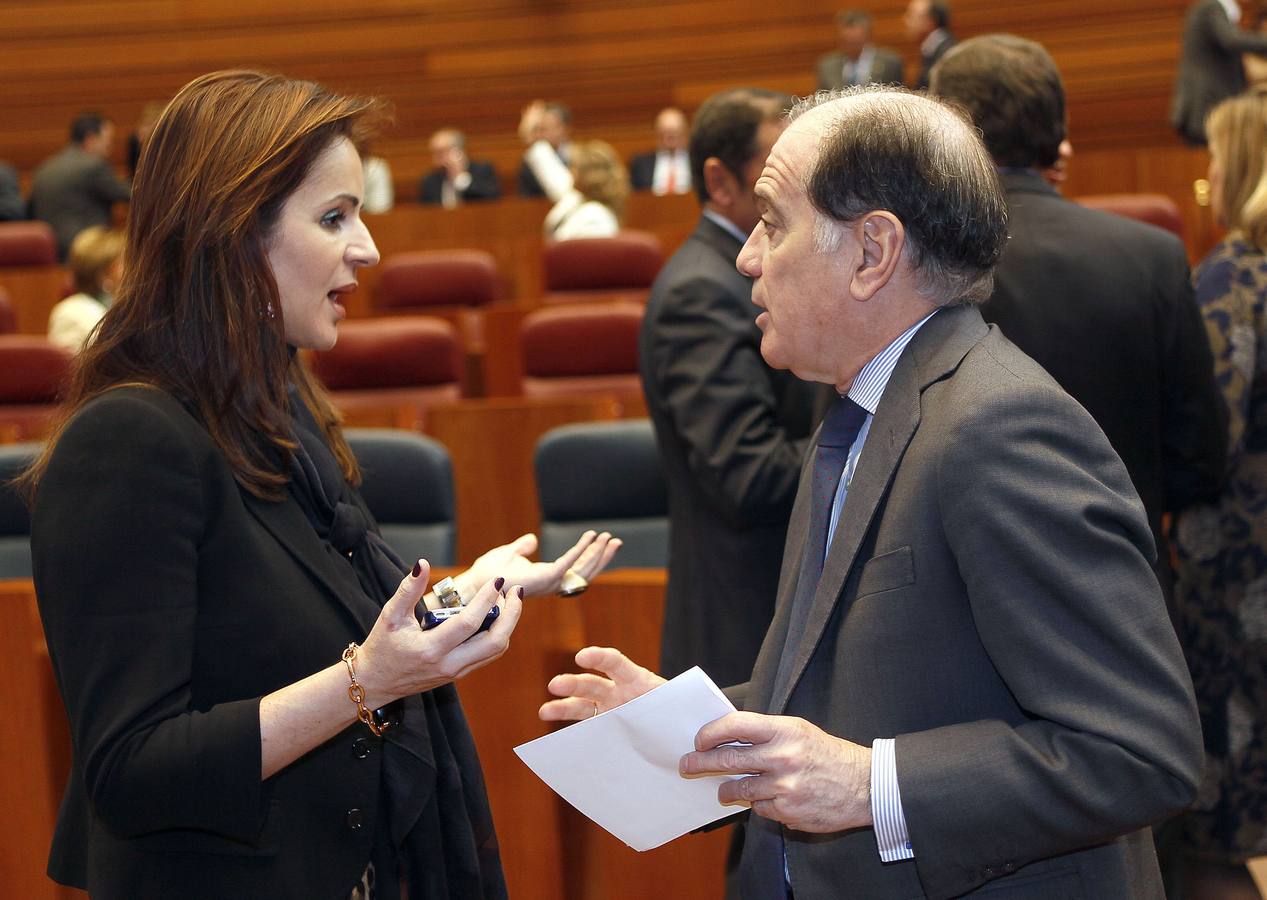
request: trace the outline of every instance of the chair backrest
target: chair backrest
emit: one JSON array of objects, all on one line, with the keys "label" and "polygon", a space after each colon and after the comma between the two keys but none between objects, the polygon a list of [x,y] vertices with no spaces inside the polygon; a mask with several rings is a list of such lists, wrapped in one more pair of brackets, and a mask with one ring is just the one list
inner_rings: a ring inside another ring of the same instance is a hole
[{"label": "chair backrest", "polygon": [[57,262],[57,245],[53,230],[47,223],[40,221],[16,221],[14,222],[0,222],[0,266],[55,266]]},{"label": "chair backrest", "polygon": [[624,544],[614,562],[615,567],[663,567],[667,565],[668,541],[667,490],[660,456],[649,419],[584,423],[564,426],[549,431],[538,441],[534,462],[541,513],[540,558],[551,559],[566,551],[585,529],[606,530],[621,538]]},{"label": "chair backrest", "polygon": [[651,286],[664,262],[663,246],[652,232],[623,231],[614,237],[578,239],[546,244],[543,259],[546,300],[557,299],[549,295],[572,291],[580,292],[645,290]]},{"label": "chair backrest", "polygon": [[33,462],[42,448],[41,443],[0,444],[0,579],[26,579],[32,576],[32,564],[30,546],[30,520],[26,502],[11,482]]},{"label": "chair backrest", "polygon": [[14,310],[12,302],[8,293],[3,287],[0,287],[0,334],[8,334],[17,332],[17,325],[16,314]]},{"label": "chair backrest", "polygon": [[450,566],[456,563],[456,515],[452,469],[449,455],[443,444],[414,432],[392,429],[345,429],[345,435],[362,471],[361,493],[379,525],[385,539],[407,564],[424,557],[434,566]]},{"label": "chair backrest", "polygon": [[73,356],[71,352],[55,346],[41,336],[14,334],[0,335],[0,404],[44,405],[56,403],[60,392],[69,374]]},{"label": "chair backrest", "polygon": [[556,306],[536,310],[523,317],[520,338],[524,372],[523,391],[526,396],[623,392],[640,393],[638,361],[638,339],[645,308],[640,303],[626,302]]},{"label": "chair backrest", "polygon": [[338,341],[331,350],[313,353],[314,370],[330,391],[447,385],[459,383],[463,362],[462,349],[454,326],[443,319],[425,316],[404,316],[388,318],[350,320],[340,325]]},{"label": "chair backrest", "polygon": [[1113,213],[1157,226],[1176,234],[1182,240],[1184,236],[1184,223],[1178,207],[1174,200],[1165,195],[1152,193],[1124,193],[1114,194],[1087,195],[1073,198],[1080,205]]},{"label": "chair backrest", "polygon": [[380,270],[374,298],[377,309],[389,310],[448,305],[469,306],[484,305],[499,299],[501,294],[499,273],[495,258],[487,251],[458,249],[453,250],[422,251],[394,254],[384,261]]}]

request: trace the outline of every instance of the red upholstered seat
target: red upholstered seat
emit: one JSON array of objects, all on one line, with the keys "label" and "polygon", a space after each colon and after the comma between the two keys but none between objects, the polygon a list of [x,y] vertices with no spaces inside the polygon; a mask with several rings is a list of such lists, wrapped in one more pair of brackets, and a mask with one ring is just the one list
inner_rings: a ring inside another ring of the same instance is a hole
[{"label": "red upholstered seat", "polygon": [[542,300],[547,303],[572,302],[595,299],[635,299],[645,302],[647,292],[664,262],[663,246],[654,234],[638,231],[624,231],[614,237],[579,239],[550,243],[545,247],[543,261],[546,293]]},{"label": "red upholstered seat", "polygon": [[62,389],[69,375],[74,354],[55,346],[39,335],[0,334],[0,443],[25,440],[35,440],[44,437],[55,413]]},{"label": "red upholstered seat", "polygon": [[623,302],[554,306],[537,310],[524,317],[520,336],[524,370],[523,389],[525,396],[553,396],[570,394],[619,393],[639,393],[638,356],[638,337],[644,310],[642,303]]},{"label": "red upholstered seat", "polygon": [[1182,239],[1184,235],[1184,225],[1178,206],[1171,198],[1165,195],[1152,193],[1124,193],[1116,194],[1085,195],[1073,199],[1080,205],[1113,213],[1157,226],[1170,231]]},{"label": "red upholstered seat", "polygon": [[37,266],[57,264],[55,236],[52,229],[47,223],[40,221],[20,221],[18,222],[0,222],[0,266]]},{"label": "red upholstered seat", "polygon": [[385,260],[381,268],[375,295],[375,305],[381,311],[450,305],[461,306],[481,306],[499,299],[501,294],[500,278],[495,258],[485,250],[454,250],[422,251],[396,254]]},{"label": "red upholstered seat", "polygon": [[0,287],[0,334],[7,334],[17,332],[17,326],[16,315],[13,308],[12,302],[7,291]]},{"label": "red upholstered seat", "polygon": [[[312,368],[328,389],[335,404],[357,424],[385,424],[414,429],[422,428],[426,407],[437,402],[456,400],[461,396],[462,350],[455,326],[442,319],[425,316],[402,316],[389,318],[350,320],[340,325],[338,343],[331,350],[312,354]],[[362,418],[369,413],[389,414],[390,418]]]}]

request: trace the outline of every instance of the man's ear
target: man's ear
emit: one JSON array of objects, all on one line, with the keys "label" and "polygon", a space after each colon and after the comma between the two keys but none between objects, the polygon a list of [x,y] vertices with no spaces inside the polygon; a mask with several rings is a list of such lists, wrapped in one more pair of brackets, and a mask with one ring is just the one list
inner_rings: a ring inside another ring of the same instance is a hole
[{"label": "man's ear", "polygon": [[703,170],[703,179],[710,201],[720,208],[728,210],[733,207],[738,195],[739,184],[734,174],[719,158],[710,157],[704,161]]},{"label": "man's ear", "polygon": [[897,269],[905,242],[905,229],[900,220],[887,210],[878,210],[866,214],[850,226],[862,249],[861,258],[852,276],[850,285],[854,298],[860,301],[867,301],[889,283]]}]

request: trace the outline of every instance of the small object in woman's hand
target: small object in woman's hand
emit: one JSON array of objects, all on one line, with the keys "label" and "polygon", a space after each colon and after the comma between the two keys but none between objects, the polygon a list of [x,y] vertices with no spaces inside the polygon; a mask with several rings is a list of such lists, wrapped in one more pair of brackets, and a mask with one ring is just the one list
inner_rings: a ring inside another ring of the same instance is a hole
[{"label": "small object in woman's hand", "polygon": [[569,597],[578,595],[584,592],[588,588],[589,584],[588,580],[570,568],[565,573],[561,581],[557,594],[563,597]]},{"label": "small object in woman's hand", "polygon": [[[425,631],[437,626],[447,619],[459,614],[466,604],[450,576],[436,583],[434,590],[437,600],[442,605],[438,610],[426,610],[423,615],[422,626]],[[477,633],[486,631],[500,614],[499,606],[494,606],[487,614]]]}]

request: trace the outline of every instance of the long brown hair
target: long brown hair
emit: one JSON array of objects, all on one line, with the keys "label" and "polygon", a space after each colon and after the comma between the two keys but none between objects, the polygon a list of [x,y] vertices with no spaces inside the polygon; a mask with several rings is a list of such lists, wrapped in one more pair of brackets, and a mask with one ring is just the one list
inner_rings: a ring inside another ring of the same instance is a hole
[{"label": "long brown hair", "polygon": [[127,231],[128,256],[116,301],[102,320],[95,341],[80,355],[65,394],[61,416],[43,453],[23,480],[33,493],[57,439],[75,410],[113,386],[140,383],[163,389],[194,408],[243,487],[260,498],[279,498],[288,479],[283,462],[293,448],[287,387],[292,382],[326,432],[346,477],[359,481],[355,461],[339,430],[337,413],[285,341],[278,289],[266,255],[269,239],[284,201],[298,188],[319,156],[341,136],[361,146],[386,114],[380,100],[336,95],[316,84],[252,71],[222,71],[203,76],[187,84],[164,110],[142,152],[134,182]]}]

